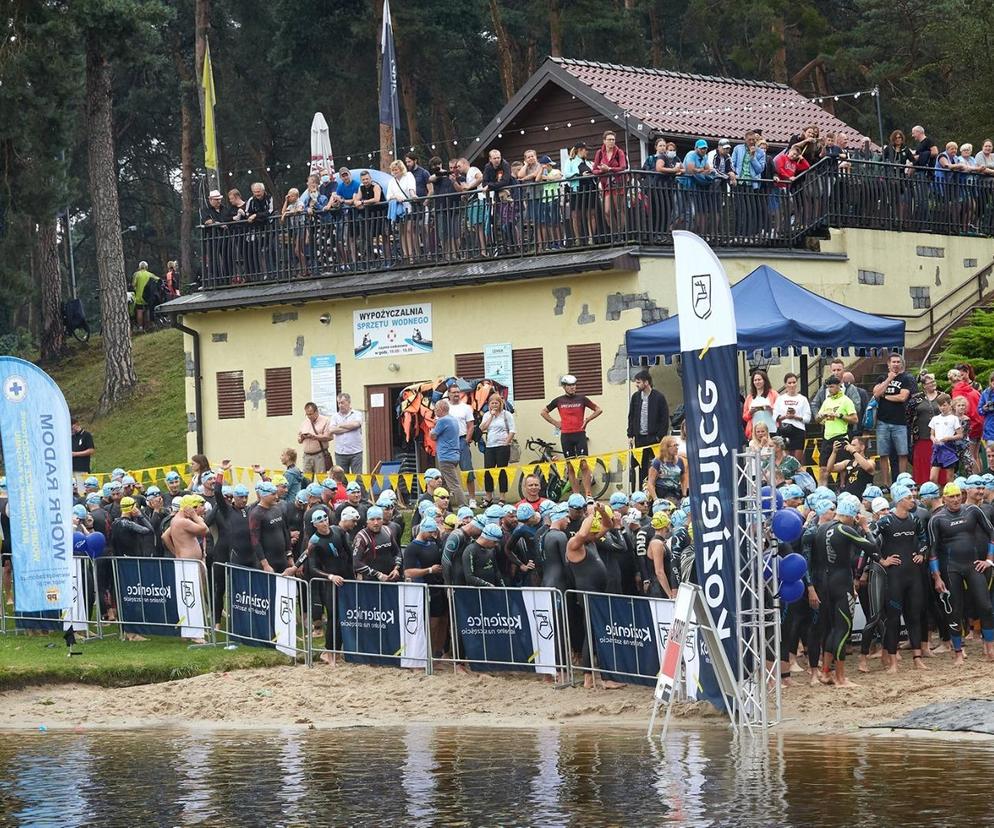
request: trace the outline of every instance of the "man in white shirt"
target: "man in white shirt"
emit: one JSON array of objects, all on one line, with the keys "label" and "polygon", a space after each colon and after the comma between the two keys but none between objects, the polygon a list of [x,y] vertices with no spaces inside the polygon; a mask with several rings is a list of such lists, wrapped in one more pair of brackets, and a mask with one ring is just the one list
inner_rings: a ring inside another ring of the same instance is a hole
[{"label": "man in white shirt", "polygon": [[457,163],[460,174],[465,180],[456,179],[453,183],[455,189],[460,192],[470,194],[466,201],[467,223],[471,230],[475,227],[477,232],[477,241],[479,246],[476,251],[468,251],[486,254],[486,232],[488,204],[486,200],[486,193],[478,190],[483,180],[482,172],[477,167],[471,166],[467,158],[460,158]]},{"label": "man in white shirt", "polygon": [[460,461],[460,470],[470,472],[467,482],[470,508],[476,508],[475,491],[475,479],[472,473],[473,466],[471,450],[475,426],[475,417],[472,407],[467,403],[463,401],[463,394],[457,384],[453,382],[448,386],[449,414],[457,421],[459,429]]},{"label": "man in white shirt", "polygon": [[320,474],[330,470],[325,460],[325,454],[328,449],[328,443],[332,438],[330,421],[327,417],[320,415],[317,406],[313,401],[305,404],[305,418],[298,430],[297,442],[301,445],[303,453],[302,470],[305,476],[309,475],[312,480],[316,474]]},{"label": "man in white shirt", "polygon": [[338,411],[330,417],[331,433],[334,437],[335,464],[342,467],[346,474],[361,474],[363,463],[362,455],[363,451],[362,415],[351,407],[351,396],[344,392],[337,396]]}]

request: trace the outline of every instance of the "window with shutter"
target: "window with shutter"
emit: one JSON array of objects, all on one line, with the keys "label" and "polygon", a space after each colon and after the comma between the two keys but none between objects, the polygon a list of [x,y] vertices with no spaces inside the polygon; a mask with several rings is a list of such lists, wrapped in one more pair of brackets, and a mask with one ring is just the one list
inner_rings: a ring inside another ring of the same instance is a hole
[{"label": "window with shutter", "polygon": [[266,413],[267,417],[291,416],[293,412],[291,368],[287,367],[265,369]]},{"label": "window with shutter", "polygon": [[567,352],[569,373],[577,377],[577,393],[589,396],[603,393],[602,365],[601,360],[601,347],[599,343],[568,345]]},{"label": "window with shutter", "polygon": [[482,352],[475,353],[455,354],[455,375],[463,378],[480,379],[484,378],[484,357]]},{"label": "window with shutter", "polygon": [[342,379],[341,362],[336,360],[335,372],[336,374],[336,394],[340,394],[343,392]]},{"label": "window with shutter", "polygon": [[245,391],[242,371],[216,372],[216,383],[219,419],[244,418],[245,414]]},{"label": "window with shutter", "polygon": [[544,365],[543,348],[512,349],[512,370],[515,400],[545,400]]}]

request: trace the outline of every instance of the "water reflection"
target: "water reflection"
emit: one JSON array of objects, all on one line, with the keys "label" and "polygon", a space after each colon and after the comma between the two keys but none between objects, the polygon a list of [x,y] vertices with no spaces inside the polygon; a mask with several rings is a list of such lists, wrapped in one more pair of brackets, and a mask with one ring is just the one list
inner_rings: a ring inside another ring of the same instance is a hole
[{"label": "water reflection", "polygon": [[949,797],[935,792],[952,766],[961,781],[955,801],[955,822],[961,825],[990,825],[991,808],[984,790],[966,780],[984,779],[994,757],[991,745],[893,738],[850,738],[772,734],[767,742],[732,739],[724,730],[672,731],[665,747],[635,731],[595,729],[491,730],[415,726],[405,729],[360,728],[329,731],[178,733],[160,731],[82,734],[4,735],[0,740],[0,825],[67,826],[90,824],[165,825],[263,824],[274,825],[377,823],[410,826],[539,824],[545,826],[612,824],[687,826],[744,826],[937,825],[950,823]]}]

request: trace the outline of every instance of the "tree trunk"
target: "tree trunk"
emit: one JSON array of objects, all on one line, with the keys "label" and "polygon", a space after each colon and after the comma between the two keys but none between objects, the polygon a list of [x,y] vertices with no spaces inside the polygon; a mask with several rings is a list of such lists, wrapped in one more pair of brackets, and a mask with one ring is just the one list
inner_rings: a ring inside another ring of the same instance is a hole
[{"label": "tree trunk", "polygon": [[650,34],[651,38],[650,53],[651,64],[653,68],[663,68],[665,44],[664,39],[664,35],[660,19],[660,10],[657,3],[651,3],[648,9],[648,16],[650,27]]},{"label": "tree trunk", "polygon": [[65,332],[61,314],[62,294],[61,269],[59,263],[56,224],[54,218],[41,223],[35,237],[35,260],[38,266],[41,290],[41,304],[42,326],[40,355],[43,362],[56,360],[63,354],[65,347]]},{"label": "tree trunk", "polygon": [[772,32],[777,40],[777,45],[772,58],[771,73],[774,81],[785,84],[788,82],[785,25],[782,18],[776,18],[772,24]]},{"label": "tree trunk", "polygon": [[174,59],[180,79],[181,159],[181,206],[180,229],[180,276],[190,281],[193,277],[193,235],[192,231],[194,219],[193,192],[193,164],[194,122],[191,101],[192,91],[190,87],[193,82],[188,66],[183,59],[177,37],[174,47]]},{"label": "tree trunk", "polygon": [[550,55],[554,57],[562,57],[562,36],[561,15],[560,0],[548,0],[548,13],[550,37]]},{"label": "tree trunk", "polygon": [[497,39],[498,66],[503,90],[506,102],[512,98],[517,88],[514,75],[513,45],[503,22],[500,6],[497,0],[489,0],[489,6],[495,35]]},{"label": "tree trunk", "polygon": [[[400,95],[407,123],[409,142],[408,146],[418,147],[422,142],[418,127],[416,86],[411,72],[400,73],[399,80]],[[402,158],[404,151],[401,147],[398,151]]]},{"label": "tree trunk", "polygon": [[380,162],[380,169],[385,172],[388,172],[390,163],[394,160],[393,148],[394,142],[394,130],[391,125],[380,123],[379,128]]},{"label": "tree trunk", "polygon": [[111,80],[110,67],[96,34],[90,34],[86,46],[86,111],[89,183],[92,202],[92,223],[94,228],[99,282],[102,338],[105,357],[105,381],[98,412],[106,414],[113,406],[114,402],[126,396],[138,382],[134,367],[121,233],[116,161],[114,148]]},{"label": "tree trunk", "polygon": [[[202,125],[204,121],[205,104],[204,91],[202,83],[204,62],[206,53],[210,11],[210,0],[196,0],[195,7],[195,79]],[[220,168],[216,174],[212,171],[207,171],[208,189],[220,188]],[[219,158],[218,165],[222,166]]]}]

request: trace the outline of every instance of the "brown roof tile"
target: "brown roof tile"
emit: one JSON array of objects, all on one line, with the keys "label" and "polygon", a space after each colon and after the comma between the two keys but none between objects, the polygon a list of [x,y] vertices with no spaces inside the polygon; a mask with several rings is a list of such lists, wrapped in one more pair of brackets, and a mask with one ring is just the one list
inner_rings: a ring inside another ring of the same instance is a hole
[{"label": "brown roof tile", "polygon": [[823,132],[830,131],[845,134],[850,141],[862,140],[861,134],[790,87],[777,83],[716,77],[560,58],[551,58],[565,71],[653,129],[662,133],[716,139],[724,137],[739,138],[749,129],[759,128],[769,142],[783,144],[807,125],[816,124]]}]

